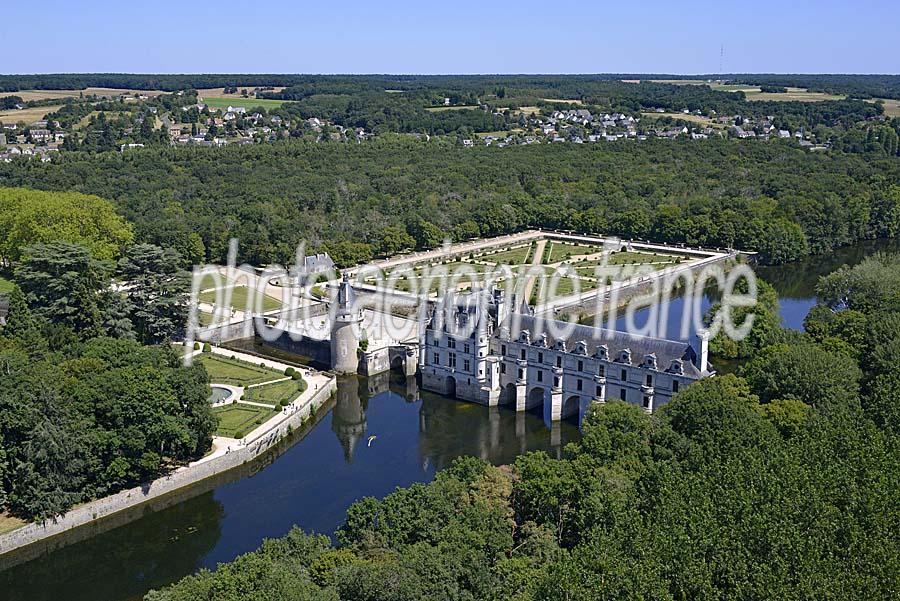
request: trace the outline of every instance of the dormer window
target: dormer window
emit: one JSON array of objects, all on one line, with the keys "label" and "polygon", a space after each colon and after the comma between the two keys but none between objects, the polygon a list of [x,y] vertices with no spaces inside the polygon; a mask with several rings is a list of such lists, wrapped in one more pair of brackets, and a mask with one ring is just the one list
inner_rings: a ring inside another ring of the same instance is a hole
[{"label": "dormer window", "polygon": [[657,370],[657,357],[653,354],[647,354],[644,359],[644,367],[650,369]]},{"label": "dormer window", "polygon": [[587,343],[584,341],[578,341],[575,348],[574,353],[576,354],[583,355],[587,355]]},{"label": "dormer window", "polygon": [[624,349],[620,351],[619,360],[621,363],[630,364],[632,362],[630,349]]},{"label": "dormer window", "polygon": [[671,373],[679,375],[683,375],[684,371],[683,367],[683,363],[680,359],[676,359],[671,362],[669,369]]},{"label": "dormer window", "polygon": [[555,349],[562,352],[566,352],[566,344],[564,340],[557,340],[555,344]]},{"label": "dormer window", "polygon": [[595,352],[596,357],[602,360],[608,360],[609,356],[608,345],[602,344],[597,347],[596,354]]}]

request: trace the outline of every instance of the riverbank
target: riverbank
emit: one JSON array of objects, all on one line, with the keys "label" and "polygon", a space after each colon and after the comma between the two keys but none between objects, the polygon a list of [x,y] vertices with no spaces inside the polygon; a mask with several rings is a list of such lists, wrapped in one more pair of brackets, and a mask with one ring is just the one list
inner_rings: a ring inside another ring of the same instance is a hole
[{"label": "riverbank", "polygon": [[[214,436],[212,452],[202,458],[153,481],[76,507],[63,515],[40,523],[34,522],[0,535],[0,558],[8,553],[63,534],[144,504],[236,468],[261,456],[283,438],[303,425],[304,421],[329,399],[338,390],[335,376],[304,368],[304,377],[308,385],[306,390],[280,412],[240,440]],[[214,353],[262,363],[258,358],[225,349],[213,348]],[[263,360],[270,368],[284,370],[288,365],[272,360]]]}]

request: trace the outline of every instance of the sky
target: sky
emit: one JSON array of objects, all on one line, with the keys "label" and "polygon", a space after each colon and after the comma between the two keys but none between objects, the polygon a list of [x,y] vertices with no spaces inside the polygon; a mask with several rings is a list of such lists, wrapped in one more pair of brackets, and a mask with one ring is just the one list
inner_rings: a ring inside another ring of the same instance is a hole
[{"label": "sky", "polygon": [[149,73],[667,73],[679,74],[756,73],[900,73],[900,51],[896,48],[900,19],[900,0],[756,0],[744,2],[684,0],[535,2],[528,0],[511,2],[358,0],[237,2],[226,0],[204,2],[178,1],[44,0],[40,2],[12,0],[3,9],[5,24],[0,32],[0,73],[122,72]]}]

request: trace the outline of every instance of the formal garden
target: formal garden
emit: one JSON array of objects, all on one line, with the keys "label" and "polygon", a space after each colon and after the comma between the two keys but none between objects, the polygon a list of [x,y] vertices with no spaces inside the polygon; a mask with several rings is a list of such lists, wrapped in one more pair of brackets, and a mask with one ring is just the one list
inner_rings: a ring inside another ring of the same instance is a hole
[{"label": "formal garden", "polygon": [[205,367],[213,384],[225,384],[241,388],[240,396],[229,403],[212,408],[213,413],[219,420],[215,435],[231,438],[242,438],[279,412],[306,390],[307,385],[300,372],[291,367],[282,372],[262,365],[239,359],[203,352],[197,357],[197,361]]}]

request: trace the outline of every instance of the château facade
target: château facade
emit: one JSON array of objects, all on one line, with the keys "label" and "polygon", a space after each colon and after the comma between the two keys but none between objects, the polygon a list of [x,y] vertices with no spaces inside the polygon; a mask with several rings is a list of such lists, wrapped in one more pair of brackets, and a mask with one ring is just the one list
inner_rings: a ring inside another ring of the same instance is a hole
[{"label": "ch\u00e2teau facade", "polygon": [[[578,414],[582,404],[617,399],[638,405],[649,412],[671,400],[672,396],[689,384],[713,373],[708,362],[708,341],[705,333],[699,334],[695,345],[658,338],[633,336],[624,332],[535,318],[525,303],[513,310],[514,303],[504,303],[501,291],[468,293],[439,303],[422,333],[419,352],[419,369],[423,389],[485,405],[512,404],[520,411],[542,406],[552,421]],[[555,337],[552,332],[566,332],[565,337]]]}]

